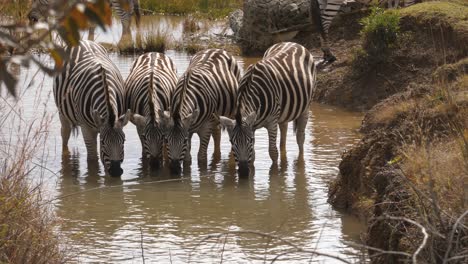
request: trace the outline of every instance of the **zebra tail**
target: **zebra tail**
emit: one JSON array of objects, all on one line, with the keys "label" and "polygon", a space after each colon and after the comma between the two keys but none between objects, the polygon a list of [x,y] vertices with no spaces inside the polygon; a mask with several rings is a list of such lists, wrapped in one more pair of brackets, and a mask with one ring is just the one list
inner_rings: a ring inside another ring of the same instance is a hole
[{"label": "zebra tail", "polygon": [[138,28],[140,27],[140,23],[141,15],[140,11],[139,0],[135,0],[134,3],[135,20],[136,24]]},{"label": "zebra tail", "polygon": [[150,78],[149,82],[148,91],[149,96],[148,100],[150,115],[151,120],[155,120],[156,115],[155,112],[155,105],[153,100],[154,92],[153,94],[154,82],[154,73],[152,67],[153,67],[154,59],[154,54],[152,54],[151,57],[150,68],[151,66]]},{"label": "zebra tail", "polygon": [[107,111],[109,124],[112,126],[115,124],[116,118],[115,114],[112,107],[110,100],[109,88],[108,87],[106,72],[101,64],[101,72],[103,83],[104,92],[105,96],[106,104]]},{"label": "zebra tail", "polygon": [[297,131],[298,119],[297,119],[293,121],[293,134],[295,135]]},{"label": "zebra tail", "polygon": [[317,26],[321,35],[323,39],[326,39],[326,37],[323,26],[322,22],[320,6],[318,0],[310,0],[310,14],[309,14],[312,18],[312,20],[313,24]]}]

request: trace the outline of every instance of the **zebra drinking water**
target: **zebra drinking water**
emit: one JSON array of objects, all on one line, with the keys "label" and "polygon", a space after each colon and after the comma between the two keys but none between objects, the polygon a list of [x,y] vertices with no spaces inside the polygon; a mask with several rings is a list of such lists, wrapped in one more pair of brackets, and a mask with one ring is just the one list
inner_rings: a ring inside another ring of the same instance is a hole
[{"label": "zebra drinking water", "polygon": [[191,162],[190,152],[191,140],[193,133],[197,133],[200,139],[200,146],[197,159],[201,162],[206,161],[208,143],[212,134],[215,144],[215,156],[220,154],[220,131],[218,127],[218,122],[212,114],[230,116],[234,116],[238,83],[240,76],[240,70],[236,59],[223,50],[217,49],[209,49],[197,53],[191,60],[187,70],[178,82],[171,103],[171,112],[166,111],[162,117],[163,125],[167,128],[166,139],[167,152],[172,172],[179,173],[182,161]]},{"label": "zebra drinking water", "polygon": [[68,154],[68,140],[73,129],[80,125],[88,155],[88,160],[97,160],[97,144],[96,140],[98,133],[100,137],[100,157],[106,173],[112,176],[120,176],[123,172],[121,165],[124,159],[124,146],[125,136],[123,130],[129,119],[129,113],[124,114],[124,100],[123,96],[124,88],[124,83],[119,71],[109,58],[105,49],[100,45],[90,41],[81,41],[78,46],[66,49],[70,58],[65,62],[62,72],[55,77],[53,89],[55,102],[59,111],[61,127],[63,154]]},{"label": "zebra drinking water", "polygon": [[[111,6],[114,11],[120,18],[122,25],[122,36],[127,36],[131,34],[130,28],[131,24],[131,19],[132,15],[135,15],[135,21],[138,28],[140,24],[140,13],[139,0],[109,0]],[[52,5],[57,3],[53,0],[32,0],[32,6],[30,11],[27,16],[30,22],[31,23],[35,23],[42,19],[47,19],[49,15],[49,10]],[[88,40],[94,40],[94,32],[95,28],[94,26],[89,29]],[[77,0],[74,2],[85,2],[88,0]]]},{"label": "zebra drinking water", "polygon": [[220,117],[221,125],[228,130],[234,156],[239,168],[239,177],[249,176],[249,164],[254,161],[255,154],[254,149],[255,131],[263,126],[268,130],[269,144],[269,155],[275,165],[278,159],[278,151],[276,146],[277,130],[279,125],[281,134],[280,143],[280,149],[284,154],[286,145],[286,135],[288,122],[294,121],[294,129],[300,153],[302,156],[305,133],[305,128],[308,120],[309,106],[312,100],[312,92],[314,88],[316,76],[316,69],[313,56],[308,50],[299,44],[288,42],[272,45],[266,52],[262,60],[250,66],[240,81],[237,100],[237,111],[234,120],[224,117]]},{"label": "zebra drinking water", "polygon": [[159,166],[162,159],[162,153],[164,141],[163,131],[160,121],[160,116],[162,112],[168,110],[172,94],[177,82],[177,76],[174,64],[170,58],[161,53],[154,52],[144,54],[138,57],[134,63],[125,85],[125,101],[127,106],[133,113],[131,120],[136,126],[142,145],[143,154],[144,158],[149,158],[150,164],[155,167]]}]

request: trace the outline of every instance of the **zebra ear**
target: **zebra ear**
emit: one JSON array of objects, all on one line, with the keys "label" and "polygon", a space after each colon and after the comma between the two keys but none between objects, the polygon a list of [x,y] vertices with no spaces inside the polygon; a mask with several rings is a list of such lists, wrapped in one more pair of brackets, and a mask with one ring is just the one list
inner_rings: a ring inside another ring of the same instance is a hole
[{"label": "zebra ear", "polygon": [[253,127],[257,118],[257,114],[254,110],[254,112],[252,112],[248,115],[246,116],[244,121],[246,125],[251,126],[249,127]]},{"label": "zebra ear", "polygon": [[219,119],[220,124],[222,129],[228,131],[229,136],[231,136],[232,131],[236,123],[236,121],[232,119],[226,117],[220,116]]},{"label": "zebra ear", "polygon": [[138,114],[132,114],[130,117],[130,121],[137,126],[142,127],[145,125],[146,121],[146,117],[143,116]]},{"label": "zebra ear", "polygon": [[101,127],[105,122],[106,121],[104,117],[103,118],[97,110],[94,110],[93,112],[93,116],[94,122],[98,125],[96,126]]},{"label": "zebra ear", "polygon": [[193,122],[195,120],[198,118],[200,112],[199,109],[195,109],[194,111],[185,118],[184,118],[182,122],[183,122],[184,126],[188,128]]},{"label": "zebra ear", "polygon": [[159,109],[157,113],[158,113],[160,124],[162,128],[164,131],[168,130],[171,123],[171,119],[170,112],[168,111],[164,111],[160,109]]},{"label": "zebra ear", "polygon": [[118,122],[118,124],[117,125],[122,128],[127,125],[128,121],[131,119],[132,115],[130,108],[129,110],[127,110],[126,114],[123,115],[119,117]]}]

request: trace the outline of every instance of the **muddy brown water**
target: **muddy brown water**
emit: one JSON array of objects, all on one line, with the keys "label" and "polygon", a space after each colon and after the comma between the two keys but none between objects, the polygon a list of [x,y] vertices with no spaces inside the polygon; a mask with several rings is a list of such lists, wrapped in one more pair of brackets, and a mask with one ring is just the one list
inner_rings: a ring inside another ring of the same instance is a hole
[{"label": "muddy brown water", "polygon": [[[282,254],[277,261],[287,263],[337,263],[335,259],[303,253],[294,252],[291,246],[277,239],[264,237],[259,234],[242,232],[272,233],[306,250],[314,250],[348,259],[357,259],[363,252],[349,243],[360,243],[359,237],[364,227],[362,223],[353,217],[334,210],[327,202],[328,183],[337,175],[340,155],[359,139],[358,129],[363,115],[315,103],[311,105],[309,122],[307,126],[304,159],[298,161],[298,149],[291,125],[288,132],[286,159],[282,160],[277,168],[272,168],[267,150],[268,146],[266,129],[261,129],[256,134],[256,156],[254,176],[248,179],[238,179],[233,161],[229,159],[230,144],[226,132],[222,136],[222,154],[220,160],[209,159],[214,146],[210,145],[208,166],[197,166],[198,137],[194,136],[192,154],[194,164],[179,178],[171,177],[165,169],[151,173],[144,169],[141,160],[141,147],[135,128],[131,123],[124,128],[126,134],[124,172],[121,178],[104,177],[101,164],[87,164],[86,151],[81,134],[70,140],[71,156],[61,157],[60,124],[52,95],[52,80],[33,67],[29,69],[15,68],[20,80],[19,101],[6,100],[15,110],[10,113],[11,122],[5,122],[3,131],[10,129],[12,136],[18,124],[25,125],[36,119],[41,119],[45,112],[51,119],[48,128],[49,136],[36,161],[43,168],[37,178],[44,182],[46,191],[56,213],[61,219],[60,231],[64,234],[64,240],[77,249],[79,262],[109,262],[142,263],[144,258],[147,263],[212,263],[216,262],[235,263],[258,263],[271,260]],[[122,56],[111,54],[111,58],[121,71],[124,78],[128,75],[132,62],[137,56]],[[173,59],[180,75],[187,67],[190,55],[168,50],[167,55]],[[178,18],[154,17],[154,24],[167,20],[178,28],[182,20]],[[97,40],[117,40],[116,33],[100,34]],[[258,59],[238,57],[239,62],[244,68]],[[218,235],[228,231],[234,232],[228,235]]]}]

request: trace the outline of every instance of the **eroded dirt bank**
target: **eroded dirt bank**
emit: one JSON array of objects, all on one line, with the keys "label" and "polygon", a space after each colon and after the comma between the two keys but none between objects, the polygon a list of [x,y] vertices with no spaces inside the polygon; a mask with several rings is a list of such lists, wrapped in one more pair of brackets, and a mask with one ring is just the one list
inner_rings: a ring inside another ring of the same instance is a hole
[{"label": "eroded dirt bank", "polygon": [[[354,28],[346,29],[338,23],[332,48],[339,57],[339,61],[319,77],[319,84],[315,96],[317,101],[368,111],[361,126],[362,140],[342,156],[337,179],[330,185],[329,200],[333,205],[359,215],[368,220],[367,245],[389,251],[399,251],[405,254],[392,254],[369,250],[373,263],[395,263],[412,258],[417,249],[422,248],[415,258],[426,263],[440,263],[449,260],[453,263],[462,263],[467,260],[463,255],[468,245],[467,230],[465,225],[467,219],[462,217],[467,208],[468,150],[468,61],[467,55],[468,31],[468,7],[464,4],[432,1],[401,10],[400,30],[398,45],[385,64],[363,70],[356,62],[354,50],[360,48],[360,38],[348,40],[342,38]],[[351,20],[342,17],[342,25],[349,24]]]}]

